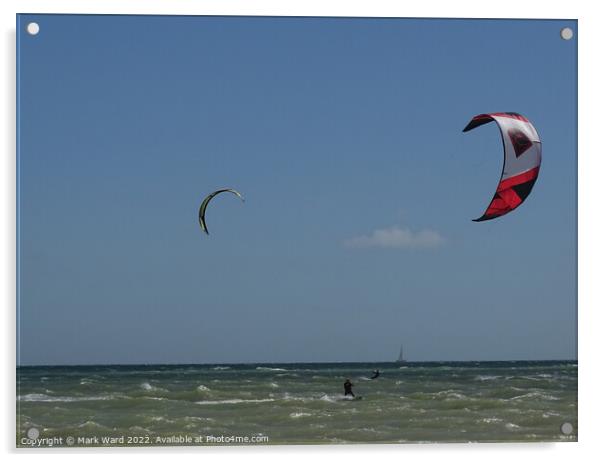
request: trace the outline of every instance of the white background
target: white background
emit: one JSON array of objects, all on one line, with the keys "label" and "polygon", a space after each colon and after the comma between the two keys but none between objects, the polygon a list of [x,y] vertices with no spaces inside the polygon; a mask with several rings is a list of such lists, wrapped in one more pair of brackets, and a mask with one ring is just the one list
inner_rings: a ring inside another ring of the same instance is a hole
[{"label": "white background", "polygon": [[[532,459],[550,461],[589,460],[601,452],[599,446],[601,382],[600,337],[602,337],[600,275],[595,273],[601,256],[599,240],[602,235],[600,227],[602,158],[599,142],[602,75],[600,71],[602,40],[602,21],[594,1],[545,1],[506,0],[502,2],[455,0],[388,1],[384,0],[246,0],[103,0],[57,0],[49,1],[5,0],[0,3],[2,38],[0,70],[2,98],[1,124],[0,205],[2,262],[0,279],[3,322],[2,341],[4,365],[1,369],[0,432],[3,451],[11,458],[18,454],[26,458],[42,457],[54,460],[88,457],[105,459],[108,455],[121,459],[128,457],[162,460],[171,455],[193,459],[245,459],[250,461],[324,459],[345,459],[352,462],[368,459],[389,460],[424,460],[469,461],[485,459],[489,462]],[[379,445],[250,447],[119,449],[75,449],[15,450],[15,299],[16,188],[15,135],[15,13],[204,14],[238,15],[440,17],[539,18],[579,19],[579,61],[579,412],[579,442],[547,444],[528,443],[516,444]]]}]

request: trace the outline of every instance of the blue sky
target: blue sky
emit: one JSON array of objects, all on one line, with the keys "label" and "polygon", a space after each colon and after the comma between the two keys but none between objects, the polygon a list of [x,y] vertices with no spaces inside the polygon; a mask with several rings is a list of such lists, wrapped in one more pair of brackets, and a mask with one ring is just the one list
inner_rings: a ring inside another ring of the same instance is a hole
[{"label": "blue sky", "polygon": [[[19,152],[19,351],[21,364],[340,361],[380,361],[394,359],[402,341],[409,360],[568,359],[576,356],[576,40],[563,41],[558,32],[572,21],[248,18],[25,15],[18,18]],[[543,142],[542,172],[531,195],[519,209],[497,220],[473,224],[491,200],[503,162],[500,136],[494,124],[463,134],[461,130],[476,113],[516,111],[531,119]],[[203,196],[223,187],[234,187],[246,196],[244,205],[233,196],[221,195],[212,202],[206,215],[211,236],[202,234],[196,216]],[[24,26],[33,19],[41,25],[39,35],[27,36]]]}]

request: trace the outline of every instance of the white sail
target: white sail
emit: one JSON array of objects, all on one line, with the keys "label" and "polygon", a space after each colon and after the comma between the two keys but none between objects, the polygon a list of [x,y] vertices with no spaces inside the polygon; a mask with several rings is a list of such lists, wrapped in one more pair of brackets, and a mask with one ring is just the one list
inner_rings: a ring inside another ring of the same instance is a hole
[{"label": "white sail", "polygon": [[396,362],[401,363],[405,362],[405,361],[403,357],[403,345],[401,345],[400,350],[399,356]]}]

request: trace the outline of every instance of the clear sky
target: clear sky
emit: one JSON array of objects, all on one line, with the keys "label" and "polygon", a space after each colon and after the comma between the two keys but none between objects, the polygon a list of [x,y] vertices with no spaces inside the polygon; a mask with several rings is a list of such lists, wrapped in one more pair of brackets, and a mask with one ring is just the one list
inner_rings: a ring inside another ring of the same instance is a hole
[{"label": "clear sky", "polygon": [[[333,361],[383,361],[395,359],[402,342],[408,360],[575,359],[576,355],[576,40],[561,40],[561,27],[578,28],[575,21],[252,18],[25,15],[18,18],[19,154],[19,364],[158,363]],[[493,123],[464,134],[462,129],[476,113],[514,111],[531,119],[543,141],[543,167],[531,195],[519,209],[494,221],[474,223],[488,205],[499,180],[503,159],[500,135]],[[198,206],[205,195],[224,186],[238,189],[247,201],[225,194],[214,199],[207,210],[208,237],[198,227]],[[27,35],[24,26],[35,19],[41,27],[38,36]]]}]

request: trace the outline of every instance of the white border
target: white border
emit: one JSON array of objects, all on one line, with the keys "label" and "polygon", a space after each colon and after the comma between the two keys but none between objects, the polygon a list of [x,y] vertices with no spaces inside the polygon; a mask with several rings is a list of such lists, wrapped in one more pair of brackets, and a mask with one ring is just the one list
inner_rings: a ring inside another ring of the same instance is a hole
[{"label": "white border", "polygon": [[595,149],[599,120],[601,74],[600,69],[600,53],[602,22],[593,1],[565,1],[527,2],[523,0],[507,0],[500,2],[461,0],[422,0],[417,2],[376,0],[253,0],[79,0],[28,1],[5,0],[0,3],[3,42],[1,68],[3,110],[0,114],[3,145],[2,166],[1,235],[3,261],[0,277],[2,286],[4,322],[3,346],[5,351],[2,372],[2,398],[0,406],[0,434],[4,451],[14,457],[15,405],[15,85],[15,13],[70,13],[141,14],[330,16],[540,18],[578,19],[579,67],[579,397],[579,443],[553,444],[527,444],[437,445],[321,447],[288,446],[265,448],[206,448],[190,449],[156,448],[150,451],[132,450],[72,450],[16,451],[27,458],[37,456],[56,460],[68,457],[111,457],[124,458],[130,454],[160,461],[170,453],[192,458],[244,457],[254,461],[318,458],[345,458],[352,461],[373,458],[392,460],[408,457],[431,460],[444,458],[448,461],[505,461],[510,458],[545,458],[550,461],[565,461],[573,456],[583,460],[592,458],[596,452],[596,442],[600,416],[600,371],[602,365],[599,359],[602,302],[598,288],[600,276],[594,272],[601,255],[598,235],[602,235],[600,227],[600,181],[602,152]]}]

